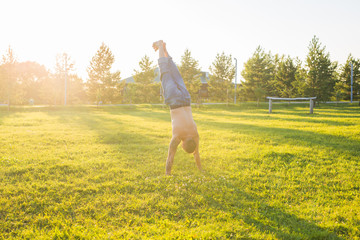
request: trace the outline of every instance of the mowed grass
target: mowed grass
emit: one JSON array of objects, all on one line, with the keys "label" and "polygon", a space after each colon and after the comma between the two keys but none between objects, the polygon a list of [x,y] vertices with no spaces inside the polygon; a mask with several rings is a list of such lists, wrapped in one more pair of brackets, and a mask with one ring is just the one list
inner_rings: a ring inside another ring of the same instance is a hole
[{"label": "mowed grass", "polygon": [[360,239],[360,107],[356,105],[321,105],[316,108],[313,115],[308,114],[308,106],[299,104],[273,104],[273,114],[268,114],[266,104],[258,108],[248,103],[235,106],[211,106],[193,107],[193,115],[199,130],[201,141],[200,152],[204,169],[203,174],[197,171],[193,157],[180,148],[176,154],[172,176],[165,177],[165,162],[171,134],[170,114],[167,108],[146,105],[121,107],[14,108],[8,113],[6,108],[0,109],[0,238],[5,239],[246,239]]}]

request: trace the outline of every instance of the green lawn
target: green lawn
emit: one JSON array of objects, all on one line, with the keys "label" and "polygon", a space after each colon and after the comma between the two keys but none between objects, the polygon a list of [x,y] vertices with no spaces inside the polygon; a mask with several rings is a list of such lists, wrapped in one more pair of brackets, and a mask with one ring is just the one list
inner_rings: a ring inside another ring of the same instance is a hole
[{"label": "green lawn", "polygon": [[165,177],[165,162],[171,134],[170,114],[167,108],[149,105],[120,107],[14,108],[8,113],[6,107],[0,108],[0,239],[246,239],[360,239],[360,107],[356,105],[321,105],[316,108],[313,115],[308,114],[308,104],[273,104],[273,114],[268,114],[266,105],[256,106],[248,104],[234,106],[211,106],[193,107],[193,113],[201,139],[200,153],[205,171],[201,173],[197,171],[193,157],[180,149],[176,153],[172,177]]}]

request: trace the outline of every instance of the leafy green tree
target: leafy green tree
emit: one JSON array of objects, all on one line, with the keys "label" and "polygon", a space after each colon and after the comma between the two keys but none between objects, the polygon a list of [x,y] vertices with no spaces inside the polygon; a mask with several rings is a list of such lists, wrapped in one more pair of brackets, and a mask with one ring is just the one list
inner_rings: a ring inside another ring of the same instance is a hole
[{"label": "leafy green tree", "polygon": [[232,85],[232,81],[235,75],[235,68],[233,64],[231,55],[227,55],[223,52],[222,54],[218,54],[209,69],[211,74],[209,82],[209,93],[212,99],[219,101],[228,101],[228,98],[232,90],[233,90]]},{"label": "leafy green tree", "polygon": [[356,59],[350,54],[347,59],[344,65],[341,66],[340,71],[340,76],[339,81],[343,82],[341,83],[343,84],[337,84],[337,90],[338,92],[340,87],[342,94],[342,96],[348,101],[351,97],[351,68],[350,63],[352,63],[353,67],[353,92],[354,100],[356,95],[359,95],[360,89],[360,59]]},{"label": "leafy green tree", "polygon": [[41,99],[42,103],[52,105],[60,104],[59,96],[58,96],[56,87],[57,81],[56,75],[53,73],[49,73],[47,78],[41,81],[41,83],[39,87],[39,95]]},{"label": "leafy green tree", "polygon": [[244,65],[244,69],[241,74],[245,80],[242,87],[242,94],[244,94],[248,100],[252,100],[257,99],[258,94],[255,92],[264,92],[264,95],[272,95],[275,89],[272,85],[272,81],[274,78],[273,74],[274,70],[274,66],[272,57],[270,53],[266,53],[259,45],[252,56]]},{"label": "leafy green tree", "polygon": [[201,88],[202,84],[200,80],[199,79],[200,70],[198,61],[194,59],[191,55],[191,52],[187,49],[186,49],[183,56],[181,58],[181,63],[179,67],[179,71],[190,94],[192,100],[195,101],[199,98],[199,91]]},{"label": "leafy green tree", "polygon": [[117,95],[119,92],[117,88],[120,81],[120,72],[118,71],[114,73],[111,72],[111,67],[115,60],[114,56],[108,46],[106,46],[103,42],[99,49],[92,59],[89,66],[87,70],[89,78],[87,83],[89,100],[99,103],[100,101],[104,102],[112,102],[118,100],[119,96]]},{"label": "leafy green tree", "polygon": [[124,99],[125,103],[129,103],[131,104],[140,102],[137,97],[137,84],[129,83],[126,86],[125,90],[125,94]]},{"label": "leafy green tree", "polygon": [[317,97],[317,102],[321,101],[325,101],[329,100],[332,95],[334,89],[335,83],[335,77],[336,63],[331,62],[329,53],[326,53],[326,49],[321,44],[315,35],[308,46],[309,52],[306,59],[306,68],[307,72],[306,83],[305,95],[312,97]]},{"label": "leafy green tree", "polygon": [[6,97],[6,88],[5,79],[6,75],[5,73],[5,69],[3,65],[4,64],[0,64],[0,103],[4,102],[6,98],[5,95]]},{"label": "leafy green tree", "polygon": [[14,98],[15,91],[17,83],[16,74],[16,67],[17,61],[14,53],[11,47],[9,46],[5,55],[4,54],[2,58],[1,71],[1,76],[2,82],[1,80],[2,98],[6,103],[7,101],[9,108]]},{"label": "leafy green tree", "polygon": [[16,64],[16,72],[17,84],[16,89],[15,100],[14,98],[16,104],[29,104],[30,98],[35,102],[33,103],[39,104],[43,102],[42,96],[40,91],[42,83],[49,78],[49,72],[44,66],[34,62],[26,61],[28,62],[21,62]]},{"label": "leafy green tree", "polygon": [[159,101],[159,95],[160,83],[154,83],[154,71],[155,67],[149,57],[146,54],[139,63],[140,70],[135,70],[134,80],[136,85],[130,88],[135,88],[134,93],[133,99],[135,103],[150,103]]},{"label": "leafy green tree", "polygon": [[87,98],[85,88],[85,84],[82,78],[75,74],[70,74],[68,77],[68,90],[67,92],[68,96],[68,100],[69,104],[78,104],[86,102]]},{"label": "leafy green tree", "polygon": [[[7,56],[4,56],[3,60],[5,63],[0,66],[0,102],[9,102],[12,104],[29,104],[29,100],[32,99],[37,104],[45,103],[45,99],[42,93],[42,89],[44,84],[49,80],[50,74],[44,66],[37,63],[28,61],[24,62],[11,61],[12,57],[11,58],[12,53],[9,51]],[[45,94],[49,95],[52,94],[48,92]]]}]

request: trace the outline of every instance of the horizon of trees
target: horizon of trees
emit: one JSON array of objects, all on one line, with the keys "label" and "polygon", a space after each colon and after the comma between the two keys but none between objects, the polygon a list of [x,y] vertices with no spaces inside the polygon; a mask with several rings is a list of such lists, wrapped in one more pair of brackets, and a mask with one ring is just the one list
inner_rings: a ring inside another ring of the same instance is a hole
[{"label": "horizon of trees", "polygon": [[[111,72],[115,58],[108,46],[103,43],[90,61],[87,69],[88,77],[85,81],[75,73],[73,60],[65,53],[56,56],[56,64],[53,71],[48,70],[44,66],[32,61],[18,62],[11,47],[3,54],[0,64],[0,103],[5,103],[9,105],[25,105],[32,104],[63,105],[65,100],[65,78],[66,80],[66,104],[81,104],[88,103],[92,104],[107,103],[159,103],[163,101],[161,97],[161,83],[153,81],[155,77],[154,71],[156,67],[153,61],[146,55],[139,61],[139,68],[135,69],[133,76],[135,83],[126,84],[121,77],[120,71]],[[317,97],[318,102],[333,100],[350,100],[351,79],[350,62],[353,66],[353,86],[354,100],[360,100],[360,59],[356,59],[350,53],[344,65],[335,61],[331,61],[329,53],[315,35],[308,45],[308,53],[306,58],[303,62],[298,57],[293,58],[288,55],[273,55],[258,45],[253,54],[245,63],[241,74],[244,80],[238,85],[237,98],[241,101],[264,101],[266,96],[289,97]],[[201,72],[198,61],[192,57],[190,49],[186,49],[183,54],[179,65],[179,70],[194,102],[208,101],[225,102],[233,101],[235,68],[232,55],[228,55],[223,52],[216,55],[212,64],[209,68],[210,76],[208,83],[208,99],[201,99],[199,92],[202,87],[199,77]]]}]

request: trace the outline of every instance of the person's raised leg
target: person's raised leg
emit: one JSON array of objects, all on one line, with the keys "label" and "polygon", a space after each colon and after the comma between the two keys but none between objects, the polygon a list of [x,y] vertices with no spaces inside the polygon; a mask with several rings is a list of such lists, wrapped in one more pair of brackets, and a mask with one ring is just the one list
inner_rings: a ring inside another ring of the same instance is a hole
[{"label": "person's raised leg", "polygon": [[153,43],[153,47],[155,51],[159,51],[159,57],[158,61],[160,72],[160,78],[164,93],[165,103],[168,105],[176,105],[177,97],[181,93],[178,88],[172,73],[172,70],[168,60],[172,59],[168,56],[164,42],[161,40]]},{"label": "person's raised leg", "polygon": [[163,50],[165,55],[166,55],[168,62],[168,66],[174,81],[177,86],[177,87],[182,93],[185,98],[189,98],[190,100],[190,95],[187,89],[183,79],[178,68],[169,55],[169,52],[168,54],[166,43],[163,43]]},{"label": "person's raised leg", "polygon": [[169,55],[166,47],[166,43],[163,43],[163,50],[168,59],[168,65],[174,79],[174,81],[177,85],[181,92],[190,98],[189,92],[188,91],[186,87],[183,79],[180,73],[178,68]]},{"label": "person's raised leg", "polygon": [[178,68],[174,62],[173,61],[171,57],[170,58],[166,47],[166,43],[163,43],[164,53],[169,59],[169,66],[171,70],[174,75],[175,79],[175,81],[179,83],[179,84],[184,86],[184,83],[181,75]]}]

